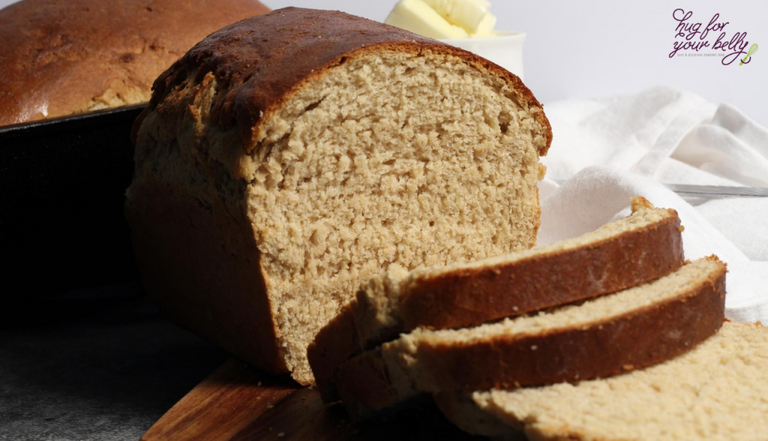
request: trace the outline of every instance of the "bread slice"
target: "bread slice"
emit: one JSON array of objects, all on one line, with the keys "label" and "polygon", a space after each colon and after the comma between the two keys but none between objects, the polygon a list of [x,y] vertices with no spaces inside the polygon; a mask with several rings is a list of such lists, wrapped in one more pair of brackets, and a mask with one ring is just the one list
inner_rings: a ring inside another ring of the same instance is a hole
[{"label": "bread slice", "polygon": [[314,382],[305,351],[317,332],[350,301],[360,283],[394,263],[404,268],[475,260],[534,246],[539,223],[537,184],[541,174],[539,155],[545,154],[553,136],[540,104],[516,76],[473,54],[396,28],[339,12],[287,8],[244,20],[214,33],[193,48],[156,81],[150,105],[135,125],[135,173],[125,204],[137,261],[146,290],[174,320],[266,371],[277,374],[290,372],[302,385]]},{"label": "bread slice", "polygon": [[269,8],[255,0],[82,0],[25,0],[17,2],[3,2],[0,11],[0,126],[136,104],[145,104],[150,100],[152,82],[177,59],[207,35],[222,27],[251,16],[268,12]]},{"label": "bread slice", "polygon": [[768,331],[762,325],[726,322],[718,333],[687,353],[659,365],[606,379],[587,381],[576,384],[563,383],[537,388],[525,388],[512,391],[498,390],[471,393],[468,400],[449,393],[435,398],[447,416],[469,432],[486,435],[503,435],[514,429],[524,432],[530,440],[636,441],[661,439],[675,441],[766,440],[768,424],[768,402],[766,388],[768,384]]},{"label": "bread slice", "polygon": [[335,377],[336,387],[350,415],[357,419],[422,392],[461,390],[471,391],[548,384],[609,376],[658,363],[688,350],[715,332],[723,323],[725,294],[725,265],[713,256],[686,264],[677,271],[652,282],[609,295],[545,312],[465,329],[436,331],[419,329],[353,358],[342,365]]},{"label": "bread slice", "polygon": [[463,327],[610,293],[661,277],[679,268],[684,261],[679,218],[675,210],[654,208],[645,198],[632,198],[632,214],[578,237],[531,249],[469,263],[417,269],[409,273],[400,267],[391,267],[385,275],[375,276],[361,287],[356,297],[339,315],[320,331],[308,350],[308,357],[318,386],[326,401],[337,399],[331,381],[334,372],[344,361],[361,352],[419,327],[438,329]]}]

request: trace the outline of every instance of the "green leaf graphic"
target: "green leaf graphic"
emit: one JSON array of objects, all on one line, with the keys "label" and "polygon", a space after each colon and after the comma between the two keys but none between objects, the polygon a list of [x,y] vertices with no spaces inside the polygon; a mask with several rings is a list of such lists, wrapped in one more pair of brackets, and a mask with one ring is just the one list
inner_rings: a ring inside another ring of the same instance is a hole
[{"label": "green leaf graphic", "polygon": [[750,48],[747,54],[741,61],[739,65],[743,65],[747,59],[747,58],[751,57],[754,53],[756,53],[758,49],[758,46],[755,42]]}]

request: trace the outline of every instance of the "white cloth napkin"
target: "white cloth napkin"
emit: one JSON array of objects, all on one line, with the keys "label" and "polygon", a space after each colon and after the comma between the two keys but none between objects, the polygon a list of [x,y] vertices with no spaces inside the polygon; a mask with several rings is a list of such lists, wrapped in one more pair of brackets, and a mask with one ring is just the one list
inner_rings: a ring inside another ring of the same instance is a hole
[{"label": "white cloth napkin", "polygon": [[[610,221],[629,214],[629,197],[644,196],[656,206],[677,209],[685,229],[683,237],[686,258],[692,259],[715,254],[728,264],[726,314],[732,320],[768,322],[768,198],[731,198],[707,201],[694,206],[659,183],[738,186],[743,185],[768,187],[768,131],[732,107],[724,104],[717,106],[691,93],[669,88],[658,87],[633,95],[590,100],[567,100],[546,106],[545,111],[553,126],[554,138],[550,153],[543,161],[548,168],[548,177],[540,185],[542,216],[539,245],[587,233]],[[560,188],[552,179],[567,180]]]}]

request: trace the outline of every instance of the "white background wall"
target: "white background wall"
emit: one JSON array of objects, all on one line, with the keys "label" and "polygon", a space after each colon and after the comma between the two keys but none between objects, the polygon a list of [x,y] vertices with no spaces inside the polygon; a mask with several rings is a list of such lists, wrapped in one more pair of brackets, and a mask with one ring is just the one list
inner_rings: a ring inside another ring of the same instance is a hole
[{"label": "white background wall", "polygon": [[[593,97],[623,93],[633,93],[655,85],[668,85],[692,91],[715,103],[726,102],[732,104],[763,125],[768,126],[768,0],[678,0],[674,2],[663,0],[492,0],[492,11],[499,17],[497,29],[522,30],[528,33],[525,49],[525,69],[526,83],[543,104],[568,97]],[[677,22],[672,19],[672,12],[677,8],[692,10],[694,14],[690,21],[707,23],[716,12],[720,14],[720,21],[729,21],[725,29],[729,36],[736,32],[747,32],[747,41],[762,46],[749,65],[738,66],[738,62],[724,67],[716,57],[689,57],[667,58],[671,51]],[[383,20],[396,0],[262,0],[271,7],[297,6],[340,10],[376,20]],[[13,2],[8,0],[0,0],[0,7]]]}]

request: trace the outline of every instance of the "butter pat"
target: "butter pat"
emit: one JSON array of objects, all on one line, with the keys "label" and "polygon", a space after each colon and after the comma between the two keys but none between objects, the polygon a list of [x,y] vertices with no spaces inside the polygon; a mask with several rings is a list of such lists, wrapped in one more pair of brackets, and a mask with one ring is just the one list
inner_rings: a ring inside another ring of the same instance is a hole
[{"label": "butter pat", "polygon": [[400,0],[395,6],[385,21],[385,23],[399,27],[424,36],[437,39],[455,39],[485,37],[493,37],[493,30],[497,18],[489,12],[490,4],[487,0]]},{"label": "butter pat", "polygon": [[422,0],[400,0],[385,20],[385,23],[402,28],[423,36],[436,39],[453,39],[468,38],[468,33],[460,27],[449,23],[437,12]]},{"label": "butter pat", "polygon": [[495,15],[488,13],[484,17],[478,25],[477,29],[474,34],[471,35],[472,38],[483,38],[492,37],[496,35],[494,31],[497,19]]},{"label": "butter pat", "polygon": [[462,28],[470,35],[477,33],[481,24],[488,14],[490,3],[486,0],[422,0],[428,5],[444,19],[449,23]]}]

